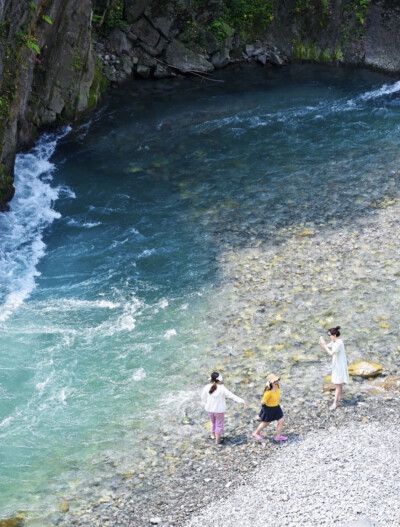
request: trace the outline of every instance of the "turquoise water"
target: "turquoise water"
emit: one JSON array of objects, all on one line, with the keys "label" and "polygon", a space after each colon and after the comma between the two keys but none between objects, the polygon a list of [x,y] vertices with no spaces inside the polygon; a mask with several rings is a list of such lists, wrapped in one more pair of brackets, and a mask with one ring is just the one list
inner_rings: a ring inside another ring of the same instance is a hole
[{"label": "turquoise water", "polygon": [[24,510],[32,519],[57,506],[66,494],[97,475],[104,463],[112,463],[128,455],[140,456],[140,440],[170,413],[184,412],[185,402],[194,397],[213,346],[212,312],[221,275],[217,256],[224,247],[243,247],[253,235],[270,245],[276,243],[271,227],[297,225],[303,222],[353,222],[368,213],[366,202],[398,196],[398,146],[400,138],[400,83],[375,73],[308,66],[292,66],[282,70],[247,67],[222,71],[216,82],[191,79],[151,83],[132,82],[106,98],[101,108],[83,125],[43,136],[31,153],[18,155],[16,167],[16,194],[10,213],[1,217],[0,268],[0,511],[2,518]]}]

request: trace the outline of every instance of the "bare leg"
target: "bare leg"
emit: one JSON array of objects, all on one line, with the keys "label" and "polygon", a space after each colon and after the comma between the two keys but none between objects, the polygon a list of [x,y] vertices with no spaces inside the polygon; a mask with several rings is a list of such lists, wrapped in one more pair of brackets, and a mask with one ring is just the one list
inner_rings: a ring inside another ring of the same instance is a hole
[{"label": "bare leg", "polygon": [[284,424],[284,417],[283,417],[279,419],[277,424],[276,439],[281,437],[282,432]]},{"label": "bare leg", "polygon": [[335,392],[334,401],[330,409],[333,410],[337,408],[338,403],[342,396],[342,384],[335,384]]},{"label": "bare leg", "polygon": [[261,431],[267,427],[270,423],[268,422],[261,422],[260,424],[254,433],[256,434],[260,434]]}]

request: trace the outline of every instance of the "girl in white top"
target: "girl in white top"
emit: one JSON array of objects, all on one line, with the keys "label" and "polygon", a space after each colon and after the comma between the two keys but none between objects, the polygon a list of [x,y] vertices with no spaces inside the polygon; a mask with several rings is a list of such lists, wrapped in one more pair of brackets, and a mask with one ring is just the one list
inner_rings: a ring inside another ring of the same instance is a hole
[{"label": "girl in white top", "polygon": [[330,409],[332,410],[336,409],[339,401],[342,397],[343,389],[343,384],[349,382],[349,376],[345,350],[343,341],[339,338],[340,334],[340,325],[335,328],[328,329],[328,335],[331,341],[328,345],[321,336],[319,341],[320,346],[332,356],[332,377],[331,375],[332,382],[335,386],[335,394],[334,401]]},{"label": "girl in white top", "polygon": [[215,444],[219,444],[221,440],[221,436],[223,431],[224,420],[224,416],[226,408],[226,397],[230,398],[246,407],[245,401],[231,392],[224,386],[221,384],[223,379],[221,374],[217,372],[213,372],[209,381],[211,382],[202,389],[201,399],[204,404],[205,408],[209,415],[211,423],[211,438],[215,440]]}]

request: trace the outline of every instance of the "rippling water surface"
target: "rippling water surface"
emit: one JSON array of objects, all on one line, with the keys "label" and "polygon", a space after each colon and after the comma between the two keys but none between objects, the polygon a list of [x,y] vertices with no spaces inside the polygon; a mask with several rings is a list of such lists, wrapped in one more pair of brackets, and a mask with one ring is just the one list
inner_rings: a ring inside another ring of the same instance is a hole
[{"label": "rippling water surface", "polygon": [[217,258],[224,245],[245,247],[251,235],[268,244],[278,243],[271,229],[304,223],[357,222],[373,201],[397,196],[400,129],[400,83],[375,73],[308,66],[292,66],[281,70],[246,67],[221,72],[214,82],[192,79],[129,84],[107,97],[101,109],[83,126],[42,137],[33,151],[18,156],[16,166],[16,193],[11,212],[0,217],[0,511],[3,518],[22,509],[32,519],[55,507],[86,480],[95,480],[106,463],[113,463],[128,455],[140,455],[140,439],[171,413],[184,412],[185,401],[193,398],[201,370],[214,344],[212,317],[215,290],[222,279]]}]

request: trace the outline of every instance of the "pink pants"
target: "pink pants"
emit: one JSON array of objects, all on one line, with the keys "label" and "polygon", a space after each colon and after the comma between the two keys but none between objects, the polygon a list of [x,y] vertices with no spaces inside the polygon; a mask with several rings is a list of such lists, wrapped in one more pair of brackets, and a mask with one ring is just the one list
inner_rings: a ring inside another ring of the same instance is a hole
[{"label": "pink pants", "polygon": [[208,412],[209,417],[211,422],[211,433],[214,433],[218,435],[221,435],[223,431],[224,425],[224,412],[220,413]]}]

